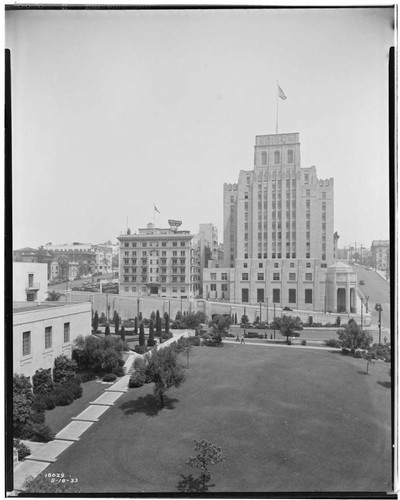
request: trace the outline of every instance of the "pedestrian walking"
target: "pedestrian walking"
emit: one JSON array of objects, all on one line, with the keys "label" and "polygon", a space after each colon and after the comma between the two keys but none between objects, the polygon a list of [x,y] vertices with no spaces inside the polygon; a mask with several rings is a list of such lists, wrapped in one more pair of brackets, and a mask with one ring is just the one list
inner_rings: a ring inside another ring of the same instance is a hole
[{"label": "pedestrian walking", "polygon": [[244,335],[243,333],[241,339],[240,343],[243,344],[241,343],[245,344]]},{"label": "pedestrian walking", "polygon": [[237,333],[236,340],[234,341],[239,342],[239,336]]}]

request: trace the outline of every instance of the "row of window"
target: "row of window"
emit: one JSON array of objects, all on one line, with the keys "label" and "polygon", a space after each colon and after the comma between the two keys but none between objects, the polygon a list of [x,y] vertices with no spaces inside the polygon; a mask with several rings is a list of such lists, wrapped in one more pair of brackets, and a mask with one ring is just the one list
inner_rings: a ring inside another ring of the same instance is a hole
[{"label": "row of window", "polygon": [[[147,287],[141,287],[132,286],[131,288],[128,286],[124,286],[124,292],[128,292],[133,291],[131,292],[136,293],[138,291],[147,292]],[[172,287],[172,293],[178,293],[178,287]],[[181,294],[182,293],[186,293],[186,288],[184,287],[179,288]],[[167,292],[167,288],[165,287],[161,287],[161,291],[162,293],[166,293]],[[183,297],[181,298],[185,298],[187,297]]]},{"label": "row of window", "polygon": [[[31,345],[32,347],[32,338],[31,331],[26,331],[22,333],[22,353],[23,357],[32,355]],[[44,349],[47,350],[52,348],[53,344],[53,331],[51,326],[47,326],[49,327],[45,327],[44,338]],[[64,328],[63,343],[65,344],[70,342],[70,322],[64,324]]]},{"label": "row of window", "polygon": [[[297,289],[288,289],[288,304],[296,304],[297,300]],[[304,292],[304,303],[308,304],[312,304],[313,300],[313,289],[305,289]],[[281,303],[281,289],[272,289],[272,303]],[[243,287],[242,292],[242,303],[249,303],[249,289]],[[264,289],[257,289],[257,302],[265,303]]]},{"label": "row of window", "polygon": [[[281,163],[281,151],[277,150],[276,149],[273,153],[273,161],[275,165],[277,165]],[[265,166],[268,165],[268,151],[262,151],[261,154],[261,165]],[[288,149],[286,153],[287,157],[287,163],[291,164],[292,163],[294,162],[294,152],[292,149]]]},{"label": "row of window", "polygon": [[[280,273],[278,272],[274,272],[273,275],[273,281],[280,281],[281,277]],[[264,273],[257,273],[257,281],[264,281]],[[312,278],[312,273],[305,273],[305,280],[308,281],[312,281],[313,277]],[[242,273],[242,281],[248,281],[249,279],[249,273]],[[296,279],[296,273],[289,273],[289,281],[295,281]]]},{"label": "row of window", "polygon": [[[147,242],[144,241],[139,243],[135,242],[131,242],[131,245],[128,241],[124,243],[124,248],[129,248],[130,246],[133,248],[138,247],[136,246],[143,247],[147,247]],[[173,241],[171,246],[175,247],[179,246],[183,247],[188,243],[184,241],[177,242],[179,241]],[[167,246],[167,242],[162,242],[161,243],[162,248]],[[149,247],[153,247],[153,242],[149,242]],[[158,241],[154,246],[157,247],[159,246]],[[168,242],[168,243],[172,243],[170,242]]]}]

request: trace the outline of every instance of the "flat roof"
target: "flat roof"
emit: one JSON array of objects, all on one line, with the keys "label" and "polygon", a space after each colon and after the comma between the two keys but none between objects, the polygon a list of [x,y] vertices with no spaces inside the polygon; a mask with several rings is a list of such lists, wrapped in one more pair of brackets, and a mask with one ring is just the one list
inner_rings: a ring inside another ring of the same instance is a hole
[{"label": "flat roof", "polygon": [[69,302],[61,302],[53,303],[49,302],[45,303],[32,303],[32,304],[25,302],[13,302],[13,313],[23,312],[48,309],[56,307],[63,307],[67,305],[72,305],[76,303]]}]

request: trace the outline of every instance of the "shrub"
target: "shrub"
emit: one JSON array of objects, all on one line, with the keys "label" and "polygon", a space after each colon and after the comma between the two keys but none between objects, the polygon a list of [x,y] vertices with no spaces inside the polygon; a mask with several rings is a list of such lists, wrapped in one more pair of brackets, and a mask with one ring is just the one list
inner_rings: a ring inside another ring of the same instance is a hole
[{"label": "shrub", "polygon": [[129,380],[128,387],[133,388],[142,387],[145,383],[145,375],[144,370],[138,370],[134,372],[133,372]]},{"label": "shrub", "polygon": [[303,346],[306,346],[307,343],[306,340],[303,339],[301,342],[302,347]]},{"label": "shrub", "polygon": [[362,357],[362,352],[360,350],[356,350],[354,354],[354,357],[357,358],[362,358],[363,356]]},{"label": "shrub", "polygon": [[116,380],[117,376],[113,373],[106,373],[103,378],[103,382],[114,382]]},{"label": "shrub", "polygon": [[46,442],[50,441],[54,439],[54,434],[51,430],[50,427],[44,424],[36,424],[36,423],[32,425],[31,429],[30,440],[37,442]]},{"label": "shrub", "polygon": [[57,406],[67,406],[73,402],[75,398],[73,392],[69,389],[64,387],[60,387],[55,391],[55,395],[56,401]]},{"label": "shrub", "polygon": [[[68,474],[64,475],[60,482],[52,482],[44,473],[40,473],[37,477],[28,476],[22,486],[23,496],[27,496],[27,493],[32,493],[47,496],[47,497],[55,495],[48,495],[55,493],[60,497],[60,494],[75,493],[79,493],[80,491],[76,482],[72,482],[73,478]],[[61,481],[65,478],[65,482]]]},{"label": "shrub", "polygon": [[54,393],[50,393],[52,394],[48,394],[45,398],[46,408],[48,410],[50,410],[56,407],[56,396]]},{"label": "shrub", "polygon": [[347,355],[348,355],[349,351],[348,349],[343,347],[342,350],[342,354]]},{"label": "shrub", "polygon": [[68,359],[65,355],[61,355],[56,358],[54,362],[53,375],[53,379],[55,383],[65,382],[69,380],[74,377],[77,371],[78,366],[76,361],[72,359]]},{"label": "shrub", "polygon": [[54,383],[51,374],[51,369],[41,369],[36,371],[32,378],[33,384],[33,391],[34,395],[39,394],[44,396],[53,391],[54,387]]},{"label": "shrub", "polygon": [[286,344],[288,345],[292,345],[292,344],[291,340],[287,340]]},{"label": "shrub", "polygon": [[170,332],[163,332],[161,337],[164,341],[169,339],[173,337],[173,334]]},{"label": "shrub", "polygon": [[13,447],[17,450],[18,454],[18,460],[20,461],[31,454],[31,452],[30,448],[23,443],[18,439],[13,438]]},{"label": "shrub", "polygon": [[115,377],[121,377],[125,375],[125,372],[122,366],[117,366],[113,371],[113,375],[114,373]]},{"label": "shrub", "polygon": [[142,345],[135,345],[135,352],[137,352],[139,354],[143,354],[147,352],[147,350],[146,346]]},{"label": "shrub", "polygon": [[46,397],[49,395],[44,396],[39,394],[40,395],[35,395],[34,399],[32,403],[32,408],[34,412],[39,413],[44,413],[47,408],[46,401]]},{"label": "shrub", "polygon": [[335,339],[328,339],[330,340],[325,340],[325,343],[328,347],[339,348],[341,347],[341,342],[339,340]]},{"label": "shrub", "polygon": [[84,383],[89,381],[94,380],[96,379],[96,375],[91,371],[87,371],[80,374],[81,382]]},{"label": "shrub", "polygon": [[187,337],[187,339],[188,343],[194,346],[200,346],[200,339],[199,337],[191,336],[192,337]]}]

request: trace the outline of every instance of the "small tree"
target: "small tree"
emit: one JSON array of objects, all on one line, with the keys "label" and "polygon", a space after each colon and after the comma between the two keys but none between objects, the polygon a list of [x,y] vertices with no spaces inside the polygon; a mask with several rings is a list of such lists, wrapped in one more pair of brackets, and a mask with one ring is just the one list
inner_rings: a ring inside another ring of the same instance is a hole
[{"label": "small tree", "polygon": [[373,340],[372,336],[361,328],[354,319],[350,319],[348,323],[343,330],[338,331],[337,333],[341,342],[343,347],[351,349],[368,349],[371,344]]},{"label": "small tree", "polygon": [[157,336],[161,336],[161,332],[162,328],[161,319],[160,315],[159,310],[157,310],[156,315],[156,330]]},{"label": "small tree", "polygon": [[33,386],[33,394],[38,395],[46,396],[54,390],[54,383],[51,374],[51,369],[41,369],[36,371],[32,378]]},{"label": "small tree", "polygon": [[182,319],[182,315],[181,311],[177,311],[175,319],[177,322],[177,320],[181,320]]},{"label": "small tree", "polygon": [[235,311],[234,320],[234,324],[237,325],[237,314]]},{"label": "small tree", "polygon": [[120,331],[121,339],[123,341],[125,341],[125,327],[123,324]]},{"label": "small tree", "polygon": [[161,408],[164,408],[164,395],[170,387],[178,387],[184,380],[184,372],[177,359],[177,355],[173,347],[169,346],[162,349],[152,351],[150,355],[146,355],[146,377],[154,383],[154,387],[153,392],[154,396],[160,399]]},{"label": "small tree", "polygon": [[105,334],[106,336],[110,335],[110,327],[108,323],[107,322],[105,329]]},{"label": "small tree", "polygon": [[76,374],[77,370],[77,364],[75,360],[69,359],[64,355],[61,355],[55,358],[53,372],[53,379],[55,383],[65,383],[74,378]]},{"label": "small tree", "polygon": [[169,333],[169,317],[168,313],[166,313],[164,314],[165,322],[165,332],[168,333]]},{"label": "small tree", "polygon": [[97,310],[96,309],[92,322],[92,328],[94,332],[97,332],[99,324],[99,318]]},{"label": "small tree", "polygon": [[17,438],[24,438],[28,437],[29,431],[32,421],[32,417],[34,413],[33,407],[32,407],[34,398],[32,390],[32,386],[28,378],[23,375],[14,374],[13,381],[13,436]]},{"label": "small tree", "polygon": [[[279,323],[279,328],[282,334],[282,335],[286,336],[287,340],[288,343],[289,341],[289,337],[295,335],[295,330],[299,329],[302,327],[301,326],[298,319],[291,316],[284,315],[277,323]],[[297,336],[299,335],[298,333]]]},{"label": "small tree", "polygon": [[139,344],[140,346],[144,346],[145,344],[145,336],[143,323],[140,323],[139,334]]},{"label": "small tree", "polygon": [[118,335],[120,323],[120,318],[117,312],[115,310],[114,314],[115,332],[116,335]]},{"label": "small tree", "polygon": [[156,314],[153,310],[150,315],[150,321],[151,319],[153,321],[153,325],[156,319]]},{"label": "small tree", "polygon": [[147,344],[150,348],[151,347],[155,345],[154,336],[154,328],[153,321],[151,318],[149,325],[149,336]]},{"label": "small tree", "polygon": [[138,332],[138,319],[136,316],[134,319],[134,334],[136,335]]},{"label": "small tree", "polygon": [[138,319],[140,322],[144,319],[143,318],[142,312],[139,312],[138,317]]},{"label": "small tree", "polygon": [[194,440],[195,444],[195,450],[199,453],[194,457],[188,457],[185,463],[201,470],[202,490],[203,492],[207,491],[207,483],[210,479],[211,475],[208,469],[210,465],[215,465],[227,459],[223,455],[220,447],[204,439],[200,441]]},{"label": "small tree", "polygon": [[249,321],[248,317],[245,313],[243,316],[242,314],[241,320],[241,324],[242,326],[246,325]]}]

